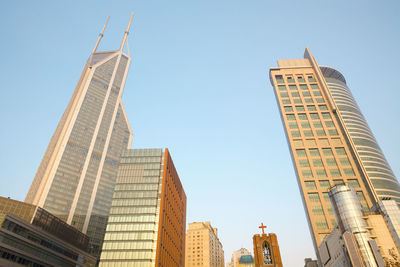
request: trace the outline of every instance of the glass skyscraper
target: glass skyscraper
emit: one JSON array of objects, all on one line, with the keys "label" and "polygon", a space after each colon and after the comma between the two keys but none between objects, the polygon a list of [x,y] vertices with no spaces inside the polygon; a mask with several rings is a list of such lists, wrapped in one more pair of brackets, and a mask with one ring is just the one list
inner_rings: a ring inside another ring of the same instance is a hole
[{"label": "glass skyscraper", "polygon": [[331,67],[319,66],[307,47],[305,52],[304,59],[278,60],[278,67],[270,68],[270,80],[275,92],[297,176],[298,183],[310,228],[313,234],[314,247],[316,251],[323,238],[337,225],[328,194],[328,189],[335,185],[346,184],[354,188],[364,210],[368,210],[380,199],[389,197],[400,203],[400,186],[375,139],[352,95],[342,74]]},{"label": "glass skyscraper", "polygon": [[90,237],[90,252],[98,257],[101,247],[110,207],[122,151],[130,147],[133,134],[121,99],[131,60],[130,56],[123,51],[124,46],[132,18],[132,15],[119,50],[102,52],[96,51],[103,34],[105,26],[84,68],[75,90],[50,142],[30,188],[25,201],[43,208],[65,221]]}]

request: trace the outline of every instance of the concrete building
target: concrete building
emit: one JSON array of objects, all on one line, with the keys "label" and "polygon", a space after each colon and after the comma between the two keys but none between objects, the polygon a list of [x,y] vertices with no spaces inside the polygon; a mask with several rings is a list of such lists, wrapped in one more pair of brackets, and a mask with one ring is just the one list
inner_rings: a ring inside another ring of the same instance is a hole
[{"label": "concrete building", "polygon": [[14,200],[7,198],[0,197],[0,266],[7,266],[11,267],[22,266],[41,266],[45,267],[56,266],[66,266],[76,267],[81,266],[94,267],[97,259],[88,253],[89,237],[43,209],[37,206]]},{"label": "concrete building", "polygon": [[224,254],[223,247],[218,237],[217,233],[217,229],[212,227],[209,221],[205,222],[197,222],[189,223],[189,227],[186,234],[186,239],[185,266],[188,267],[196,266],[211,267],[225,267],[224,258]]},{"label": "concrete building", "polygon": [[355,188],[364,210],[369,210],[379,199],[390,197],[400,203],[400,186],[368,126],[347,85],[344,76],[338,71],[330,67],[319,66],[307,47],[304,55],[304,59],[278,60],[278,67],[270,68],[270,80],[275,90],[277,100],[296,172],[298,183],[312,236],[315,249],[318,257],[318,248],[324,238],[331,233],[337,224],[327,191],[331,186],[345,183]]},{"label": "concrete building", "polygon": [[243,255],[245,256],[241,256],[236,263],[236,266],[239,267],[253,267],[255,266],[254,259],[251,255]]},{"label": "concrete building", "polygon": [[304,267],[318,267],[318,262],[317,260],[313,260],[310,258],[306,258],[304,259],[305,263]]},{"label": "concrete building", "polygon": [[132,133],[122,101],[122,95],[129,68],[131,61],[131,57],[123,51],[132,18],[131,17],[119,50],[100,52],[96,51],[104,32],[105,26],[83,70],[80,78],[67,107],[52,137],[27,195],[25,201],[43,208],[84,233],[90,236],[90,252],[94,255],[99,255],[109,212],[120,160],[121,152],[131,146],[132,138]]},{"label": "concrete building", "polygon": [[113,267],[126,266],[151,267],[153,266],[164,267],[185,266],[185,239],[186,217],[186,196],[168,149],[130,149],[123,152],[114,193],[100,260],[100,267],[113,266]]}]

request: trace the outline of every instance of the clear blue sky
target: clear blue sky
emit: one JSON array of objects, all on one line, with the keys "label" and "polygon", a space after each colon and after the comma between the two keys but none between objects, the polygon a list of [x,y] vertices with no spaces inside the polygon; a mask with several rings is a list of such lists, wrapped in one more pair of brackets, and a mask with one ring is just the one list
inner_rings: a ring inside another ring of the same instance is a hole
[{"label": "clear blue sky", "polygon": [[51,137],[73,91],[86,60],[108,15],[111,19],[99,50],[117,50],[131,11],[136,13],[128,41],[133,59],[123,98],[134,133],[133,148],[169,147],[170,151],[188,197],[187,222],[208,220],[219,229],[219,237],[224,247],[226,260],[230,260],[232,251],[244,247],[252,251],[252,235],[258,232],[261,221],[268,226],[267,230],[277,234],[284,265],[291,267],[302,266],[304,257],[315,257],[296,180],[276,102],[268,76],[268,69],[276,65],[277,59],[302,58],[305,47],[309,46],[319,64],[332,66],[342,72],[396,175],[400,175],[399,119],[400,111],[399,53],[400,41],[400,1],[394,1],[179,1],[10,1],[1,2],[0,26],[2,59],[0,67],[1,101],[0,164],[2,185],[0,195],[23,200]]}]

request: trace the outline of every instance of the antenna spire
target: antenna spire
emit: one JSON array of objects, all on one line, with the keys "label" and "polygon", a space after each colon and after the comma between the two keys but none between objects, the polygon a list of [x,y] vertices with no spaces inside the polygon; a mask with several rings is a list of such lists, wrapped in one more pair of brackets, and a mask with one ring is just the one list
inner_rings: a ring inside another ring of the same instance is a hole
[{"label": "antenna spire", "polygon": [[132,19],[133,19],[134,14],[132,11],[130,19],[125,32],[123,38],[120,49],[118,50],[122,51],[126,40],[127,36],[129,32],[130,27]]},{"label": "antenna spire", "polygon": [[110,16],[108,16],[107,20],[100,34],[99,35],[98,39],[94,48],[92,52],[93,55],[96,51],[101,39],[102,39],[103,35],[104,32],[109,20]]}]

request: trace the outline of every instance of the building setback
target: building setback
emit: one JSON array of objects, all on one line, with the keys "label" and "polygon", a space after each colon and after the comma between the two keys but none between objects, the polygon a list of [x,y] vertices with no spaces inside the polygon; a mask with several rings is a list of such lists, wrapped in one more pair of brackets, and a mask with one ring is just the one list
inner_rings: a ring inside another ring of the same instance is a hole
[{"label": "building setback", "polygon": [[136,266],[140,267],[161,266],[169,267],[185,265],[185,239],[186,217],[186,196],[168,149],[131,149],[123,151],[108,222],[100,260],[100,267],[111,266],[115,267],[122,266]]},{"label": "building setback", "polygon": [[224,253],[222,245],[218,238],[217,229],[212,227],[209,221],[206,222],[197,222],[189,223],[189,227],[186,234],[186,241],[185,266],[188,267],[194,266],[215,267],[225,267],[224,258]]},{"label": "building setback", "polygon": [[88,236],[82,233],[53,215],[41,208],[33,205],[7,198],[0,197],[0,266],[25,266],[48,267],[52,266],[93,267],[96,265],[96,258],[90,255],[88,251],[89,240]]},{"label": "building setback", "polygon": [[27,195],[25,201],[43,208],[84,233],[90,236],[90,251],[94,256],[99,256],[110,207],[119,165],[121,152],[131,146],[132,138],[132,133],[121,98],[131,61],[131,57],[123,51],[124,46],[132,18],[131,18],[119,50],[102,52],[96,51],[104,32],[105,26],[83,70],[77,85],[68,105],[52,137]]},{"label": "building setback", "polygon": [[341,73],[331,67],[319,66],[307,47],[304,59],[278,60],[278,67],[270,68],[270,80],[273,85],[281,116],[296,171],[297,179],[312,236],[315,250],[318,256],[318,247],[325,236],[331,233],[336,225],[336,221],[327,191],[331,186],[344,183],[355,188],[364,211],[368,211],[379,199],[390,197],[400,203],[400,186],[359,109],[346,84],[346,80]]}]

